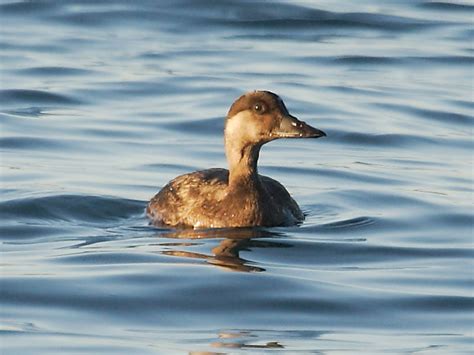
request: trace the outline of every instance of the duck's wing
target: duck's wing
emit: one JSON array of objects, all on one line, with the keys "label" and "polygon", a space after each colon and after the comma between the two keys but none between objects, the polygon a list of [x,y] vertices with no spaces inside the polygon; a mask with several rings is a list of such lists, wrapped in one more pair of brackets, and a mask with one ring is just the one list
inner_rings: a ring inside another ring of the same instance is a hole
[{"label": "duck's wing", "polygon": [[156,225],[180,226],[195,226],[195,219],[199,217],[199,211],[204,212],[206,208],[211,207],[206,205],[207,201],[218,199],[224,192],[228,182],[228,171],[225,169],[208,169],[179,176],[171,181],[166,185],[152,198],[147,207],[147,214]]},{"label": "duck's wing", "polygon": [[283,185],[277,181],[271,178],[266,176],[260,175],[260,179],[264,187],[267,192],[272,198],[274,203],[281,207],[282,209],[286,209],[290,211],[290,212],[296,220],[296,221],[300,222],[304,220],[304,215],[297,203],[291,196]]}]

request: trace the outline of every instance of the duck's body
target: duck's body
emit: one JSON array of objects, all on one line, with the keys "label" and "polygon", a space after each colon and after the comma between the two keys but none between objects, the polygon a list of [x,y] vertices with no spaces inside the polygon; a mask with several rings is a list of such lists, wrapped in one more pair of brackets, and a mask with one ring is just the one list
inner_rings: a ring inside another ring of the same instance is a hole
[{"label": "duck's body", "polygon": [[275,94],[264,91],[256,91],[242,96],[232,106],[227,117],[225,132],[225,145],[229,169],[208,169],[179,176],[167,184],[148,204],[147,213],[154,223],[159,225],[184,226],[199,228],[245,227],[252,226],[284,226],[296,224],[304,220],[304,215],[296,203],[284,187],[277,181],[265,176],[259,175],[257,171],[257,162],[261,145],[277,138],[322,137],[325,133],[298,120],[289,114],[281,99]]},{"label": "duck's body", "polygon": [[293,225],[302,221],[305,217],[297,204],[284,187],[279,182],[266,176],[258,175],[258,179],[236,186],[229,186],[229,170],[216,168],[196,172],[179,176],[167,184],[150,202],[147,209],[148,215],[154,220],[161,224],[175,226],[181,225],[185,226],[218,228],[227,227]]}]

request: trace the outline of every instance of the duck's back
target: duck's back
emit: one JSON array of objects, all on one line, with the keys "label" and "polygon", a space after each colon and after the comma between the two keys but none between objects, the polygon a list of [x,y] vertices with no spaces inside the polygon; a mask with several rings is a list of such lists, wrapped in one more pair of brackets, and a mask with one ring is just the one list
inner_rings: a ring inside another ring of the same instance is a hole
[{"label": "duck's back", "polygon": [[282,185],[275,180],[265,176],[259,175],[260,187],[256,189],[229,191],[228,186],[229,171],[225,169],[209,169],[179,176],[171,181],[154,196],[147,207],[147,213],[156,225],[204,227],[238,227],[259,225],[264,226],[292,225],[303,220],[304,216],[297,204]]}]

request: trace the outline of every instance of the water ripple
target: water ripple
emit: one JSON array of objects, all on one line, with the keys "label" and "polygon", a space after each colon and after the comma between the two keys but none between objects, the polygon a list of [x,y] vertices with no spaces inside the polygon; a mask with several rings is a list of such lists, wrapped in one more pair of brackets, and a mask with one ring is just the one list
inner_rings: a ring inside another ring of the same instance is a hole
[{"label": "water ripple", "polygon": [[420,118],[442,122],[448,124],[449,126],[460,125],[470,127],[474,124],[474,116],[459,113],[428,109],[413,107],[414,106],[403,105],[397,104],[397,105],[385,103],[383,104],[377,102],[376,106],[399,112],[406,113],[411,115],[415,115]]},{"label": "water ripple", "polygon": [[21,69],[16,71],[19,75],[34,76],[52,76],[50,75],[57,76],[80,76],[89,74],[93,74],[96,72],[89,70],[80,68],[64,67],[56,66],[58,67],[36,67]]},{"label": "water ripple", "polygon": [[116,221],[122,219],[135,215],[143,213],[145,207],[143,202],[109,197],[95,196],[71,195],[54,195],[42,197],[16,199],[0,202],[0,216],[7,220],[12,218],[43,221],[56,220],[71,221],[77,223],[85,222],[102,224],[106,222]]},{"label": "water ripple", "polygon": [[355,132],[342,132],[341,131],[333,133],[333,137],[344,143],[349,144],[368,146],[393,147],[406,147],[415,146],[423,144],[435,145],[439,144],[439,141],[434,139],[417,135],[401,134],[375,134]]},{"label": "water ripple", "polygon": [[0,90],[0,101],[5,103],[8,102],[9,106],[16,103],[19,104],[53,104],[64,105],[77,104],[81,102],[80,100],[65,95],[39,90],[11,89],[5,90]]},{"label": "water ripple", "polygon": [[423,2],[417,5],[419,6],[419,7],[436,10],[441,11],[458,11],[463,12],[468,11],[472,12],[474,11],[474,7],[472,4],[466,3],[445,2],[439,1],[430,1],[428,2]]}]

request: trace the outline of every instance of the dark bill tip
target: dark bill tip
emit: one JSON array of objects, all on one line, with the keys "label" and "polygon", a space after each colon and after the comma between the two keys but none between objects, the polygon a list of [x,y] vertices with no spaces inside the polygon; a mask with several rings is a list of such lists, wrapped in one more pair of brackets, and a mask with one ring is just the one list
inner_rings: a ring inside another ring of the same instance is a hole
[{"label": "dark bill tip", "polygon": [[315,138],[324,137],[328,135],[323,131],[313,127],[309,126],[308,127],[312,130],[307,137]]}]

